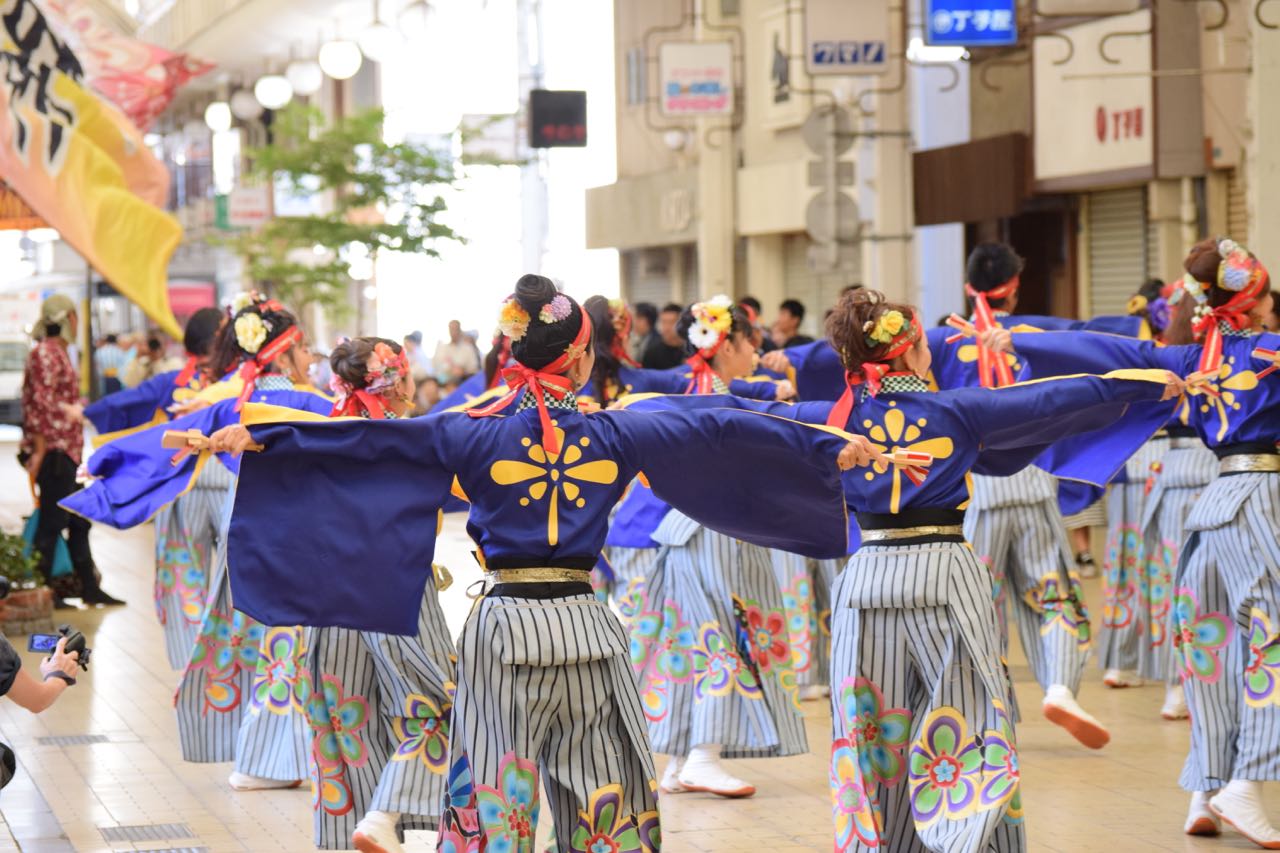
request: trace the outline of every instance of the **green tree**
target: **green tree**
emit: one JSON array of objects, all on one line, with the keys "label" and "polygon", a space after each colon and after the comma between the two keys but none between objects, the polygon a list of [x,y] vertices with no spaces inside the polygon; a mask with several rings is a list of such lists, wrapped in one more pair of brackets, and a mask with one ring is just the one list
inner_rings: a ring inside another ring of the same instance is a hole
[{"label": "green tree", "polygon": [[314,304],[336,320],[348,315],[352,258],[375,259],[380,251],[415,252],[438,258],[440,240],[462,241],[461,236],[438,219],[447,207],[440,191],[454,186],[459,177],[451,156],[418,143],[387,144],[382,137],[383,111],[375,108],[326,124],[320,110],[293,104],[275,115],[272,143],[247,151],[251,178],[278,182],[297,196],[321,196],[325,213],[306,216],[277,216],[257,229],[223,240],[245,259],[249,275],[257,287],[297,309]]}]

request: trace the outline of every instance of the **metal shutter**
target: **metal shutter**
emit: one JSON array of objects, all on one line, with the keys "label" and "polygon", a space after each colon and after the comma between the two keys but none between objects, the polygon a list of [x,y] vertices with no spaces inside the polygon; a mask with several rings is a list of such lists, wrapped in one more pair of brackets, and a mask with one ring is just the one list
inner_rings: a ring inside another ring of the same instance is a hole
[{"label": "metal shutter", "polygon": [[[815,337],[822,337],[823,322],[826,311],[834,305],[842,288],[850,284],[859,283],[860,275],[860,259],[855,258],[848,272],[817,273],[809,265],[808,254],[813,241],[805,234],[791,234],[784,237],[785,256],[784,279],[784,298],[794,298],[803,303],[806,309],[806,315],[801,329],[802,333]],[[765,305],[766,318],[773,318],[776,307]]]},{"label": "metal shutter", "polygon": [[663,247],[658,249],[647,249],[627,250],[622,253],[625,270],[625,297],[630,304],[649,302],[660,308],[671,300],[671,287],[670,272],[667,268],[667,249]]},{"label": "metal shutter", "polygon": [[1148,265],[1145,187],[1131,188],[1089,194],[1089,228],[1090,300],[1093,315],[1125,314],[1128,300],[1143,282]]},{"label": "metal shutter", "polygon": [[1227,226],[1228,236],[1242,243],[1249,240],[1248,222],[1247,190],[1244,176],[1239,168],[1234,168],[1228,173],[1227,188]]}]

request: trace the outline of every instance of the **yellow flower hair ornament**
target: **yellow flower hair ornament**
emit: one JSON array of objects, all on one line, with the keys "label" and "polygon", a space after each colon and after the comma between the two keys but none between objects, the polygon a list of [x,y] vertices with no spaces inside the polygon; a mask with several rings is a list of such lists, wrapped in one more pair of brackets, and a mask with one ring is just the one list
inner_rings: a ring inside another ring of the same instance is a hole
[{"label": "yellow flower hair ornament", "polygon": [[499,319],[499,327],[504,335],[512,341],[517,341],[523,338],[526,333],[531,320],[530,316],[519,303],[515,297],[511,296],[503,304]]},{"label": "yellow flower hair ornament", "polygon": [[692,306],[691,313],[694,321],[688,331],[689,341],[700,351],[711,350],[718,346],[732,327],[732,315],[733,303],[727,296],[719,295],[705,302],[697,303]]},{"label": "yellow flower hair ornament", "polygon": [[874,344],[891,344],[907,325],[905,316],[898,310],[889,310],[880,314],[876,321],[867,321],[864,325],[864,332],[869,343]]}]

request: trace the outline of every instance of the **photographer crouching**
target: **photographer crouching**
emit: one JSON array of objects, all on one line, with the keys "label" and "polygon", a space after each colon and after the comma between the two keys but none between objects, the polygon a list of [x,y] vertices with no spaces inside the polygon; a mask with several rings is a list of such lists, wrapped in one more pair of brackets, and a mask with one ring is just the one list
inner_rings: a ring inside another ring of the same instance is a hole
[{"label": "photographer crouching", "polygon": [[79,665],[80,653],[77,649],[69,652],[65,650],[70,638],[65,635],[58,638],[50,655],[42,660],[39,665],[40,678],[35,677],[23,668],[18,652],[4,637],[0,635],[0,693],[32,713],[40,713],[52,705],[65,690],[76,683],[75,675]]}]

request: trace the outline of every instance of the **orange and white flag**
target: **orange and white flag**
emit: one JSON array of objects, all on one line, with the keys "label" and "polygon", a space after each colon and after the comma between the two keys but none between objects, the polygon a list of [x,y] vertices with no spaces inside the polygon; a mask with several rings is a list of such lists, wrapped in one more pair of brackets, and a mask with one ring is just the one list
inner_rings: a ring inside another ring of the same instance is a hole
[{"label": "orange and white flag", "polygon": [[83,86],[83,69],[72,49],[54,33],[33,0],[0,0],[0,107],[5,117],[0,123],[0,176],[119,292],[140,307],[163,331],[180,340],[181,330],[169,307],[167,264],[182,235],[178,220],[158,208],[168,194],[168,172],[144,144],[137,129],[116,109]]}]

